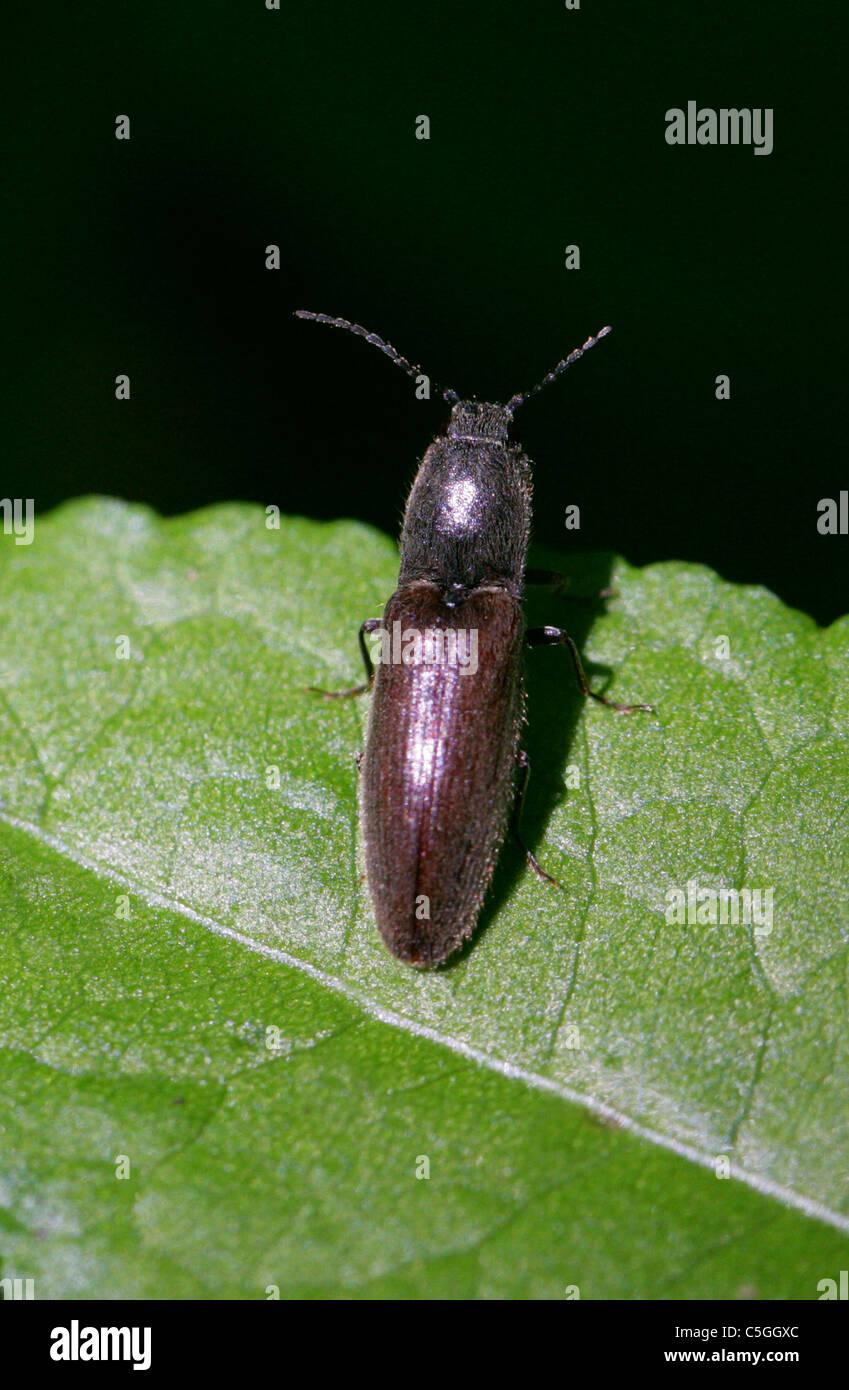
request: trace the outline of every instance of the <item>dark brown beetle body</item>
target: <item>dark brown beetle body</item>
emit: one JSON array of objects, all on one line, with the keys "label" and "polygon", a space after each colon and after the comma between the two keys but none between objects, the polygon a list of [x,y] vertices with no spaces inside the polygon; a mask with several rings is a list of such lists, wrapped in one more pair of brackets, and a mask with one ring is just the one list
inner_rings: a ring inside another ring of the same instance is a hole
[{"label": "dark brown beetle body", "polygon": [[530,527],[530,469],[520,450],[506,443],[512,412],[506,407],[454,404],[447,438],[437,440],[426,452],[408,502],[402,534],[399,585],[386,607],[381,627],[389,634],[451,630],[468,635],[464,652],[476,651],[476,670],[450,659],[464,644],[445,644],[432,662],[379,661],[364,756],[362,818],[368,880],[377,923],[390,950],[409,963],[428,966],[444,959],[470,935],[491,878],[512,803],[523,703],[521,672],[524,626],[521,602],[524,562]]},{"label": "dark brown beetle body", "polygon": [[[462,401],[452,392],[443,393],[453,407],[446,435],[435,440],[424,456],[408,499],[402,532],[399,583],[380,620],[364,622],[359,635],[369,683],[336,695],[357,694],[373,685],[373,697],[362,763],[362,822],[368,883],[377,924],[389,949],[403,961],[422,967],[440,964],[471,935],[492,876],[514,798],[517,766],[527,775],[527,762],[519,747],[524,711],[522,665],[524,640],[569,645],[582,691],[605,704],[614,703],[589,690],[574,642],[557,627],[525,632],[522,602],[531,519],[530,464],[519,448],[507,440],[514,410],[527,396],[515,395],[505,406]],[[388,344],[349,321],[298,310],[298,316],[347,329],[375,345],[412,376],[418,372]],[[605,329],[561,362],[528,396],[550,383],[609,330]],[[363,634],[377,633],[380,645],[376,676]],[[647,706],[612,706],[623,713]]]}]

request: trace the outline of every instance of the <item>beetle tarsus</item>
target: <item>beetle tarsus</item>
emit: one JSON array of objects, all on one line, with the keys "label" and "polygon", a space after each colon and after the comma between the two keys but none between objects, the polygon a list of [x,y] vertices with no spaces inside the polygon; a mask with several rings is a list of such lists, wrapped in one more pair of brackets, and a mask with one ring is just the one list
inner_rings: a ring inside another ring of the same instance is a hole
[{"label": "beetle tarsus", "polygon": [[334,691],[330,691],[317,687],[310,686],[305,688],[308,692],[317,694],[327,699],[336,699],[347,698],[357,696],[368,691],[371,687],[371,681],[365,684]]}]

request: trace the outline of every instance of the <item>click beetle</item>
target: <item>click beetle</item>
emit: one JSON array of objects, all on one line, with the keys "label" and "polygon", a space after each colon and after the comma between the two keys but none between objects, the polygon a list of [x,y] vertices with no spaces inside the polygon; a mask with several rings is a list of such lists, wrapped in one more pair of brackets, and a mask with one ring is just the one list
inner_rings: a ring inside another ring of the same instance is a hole
[{"label": "click beetle", "polygon": [[[377,925],[389,950],[402,961],[420,967],[439,966],[472,934],[508,824],[512,803],[520,810],[530,767],[519,741],[524,717],[522,658],[524,644],[567,644],[582,693],[622,713],[652,709],[646,705],[620,705],[589,689],[574,639],[557,626],[526,630],[522,604],[531,521],[530,461],[508,437],[515,409],[558,377],[611,330],[606,327],[559,363],[535,388],[500,405],[461,400],[453,390],[442,393],[452,409],[446,434],[435,439],[423,457],[407,502],[401,535],[399,582],[381,618],[363,622],[358,636],[367,676],[366,684],[326,695],[348,696],[374,688],[361,768],[361,811],[367,879]],[[344,329],[376,346],[415,379],[418,371],[385,340],[342,318],[299,310],[295,316]],[[376,671],[365,637],[379,635]],[[529,862],[542,877],[550,878],[526,849]]]}]

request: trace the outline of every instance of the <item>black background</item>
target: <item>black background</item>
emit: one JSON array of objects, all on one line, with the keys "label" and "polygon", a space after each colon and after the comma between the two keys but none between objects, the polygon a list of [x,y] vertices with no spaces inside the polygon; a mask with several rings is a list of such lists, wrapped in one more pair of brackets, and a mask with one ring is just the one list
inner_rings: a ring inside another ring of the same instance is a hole
[{"label": "black background", "polygon": [[[37,513],[80,493],[101,492],[144,501],[168,514],[238,497],[317,517],[355,516],[395,533],[417,459],[447,417],[444,403],[416,401],[411,382],[372,348],[341,333],[292,319],[299,306],[359,320],[460,395],[500,400],[531,385],[590,333],[610,322],[614,334],[517,417],[517,435],[535,462],[536,539],[551,544],[617,550],[637,564],[674,557],[707,563],[731,580],[763,583],[825,623],[846,609],[849,538],[817,534],[817,501],[849,485],[843,442],[844,81],[838,5],[638,3],[630,0],[506,4],[282,3],[152,3],[34,7],[15,16],[7,52],[7,349],[3,495],[35,497]],[[666,145],[666,109],[698,105],[774,108],[774,150]],[[582,531],[564,531],[564,508],[581,505]],[[131,375],[131,402],[115,401],[115,375]],[[564,246],[581,246],[581,271],[564,269]],[[114,139],[116,115],[130,115],[132,140]],[[281,271],[265,270],[265,246],[281,246]],[[715,400],[717,374],[731,375],[731,401]],[[431,140],[414,138],[417,115],[431,117]]]}]

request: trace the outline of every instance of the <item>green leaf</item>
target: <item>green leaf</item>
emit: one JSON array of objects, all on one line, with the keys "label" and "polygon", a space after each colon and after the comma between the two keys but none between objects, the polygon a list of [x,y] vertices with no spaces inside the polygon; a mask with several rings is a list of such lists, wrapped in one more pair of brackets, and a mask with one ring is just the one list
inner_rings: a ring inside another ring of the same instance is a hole
[{"label": "green leaf", "polygon": [[[35,1277],[37,1297],[247,1297],[422,1297],[625,1298],[720,1297],[809,1298],[848,1261],[846,972],[849,773],[848,619],[825,631],[760,588],[735,588],[700,567],[668,562],[638,571],[608,557],[535,557],[574,575],[576,588],[616,585],[606,611],[543,591],[529,599],[530,621],[568,625],[615,699],[649,701],[657,714],[622,717],[578,697],[563,650],[530,655],[528,744],[533,767],[524,834],[564,891],[538,881],[507,845],[477,937],[449,969],[418,974],[387,954],[368,912],[357,829],[357,770],[367,702],[325,702],[304,691],[358,680],[356,627],[381,611],[398,571],[393,543],[360,525],[286,520],[274,531],[259,508],[234,504],[163,522],[142,507],[89,498],[39,520],[31,547],[0,536],[0,735],[0,1045],[0,1276]],[[670,892],[700,889],[773,889],[772,923],[678,925],[669,919]]]}]

